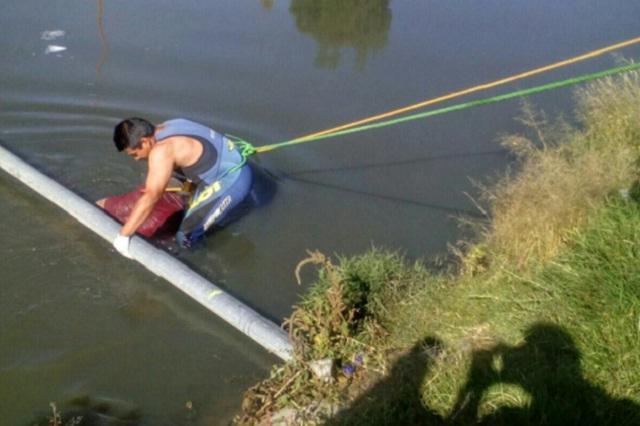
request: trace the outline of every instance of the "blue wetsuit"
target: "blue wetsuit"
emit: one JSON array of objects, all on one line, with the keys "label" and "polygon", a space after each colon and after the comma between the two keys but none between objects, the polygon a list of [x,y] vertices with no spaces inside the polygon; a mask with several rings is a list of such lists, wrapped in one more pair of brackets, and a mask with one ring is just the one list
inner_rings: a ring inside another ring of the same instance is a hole
[{"label": "blue wetsuit", "polygon": [[236,148],[234,143],[222,134],[200,124],[184,119],[176,119],[167,121],[158,127],[155,135],[157,142],[173,136],[187,136],[197,140],[203,145],[203,153],[195,164],[178,171],[184,178],[194,182],[196,186],[176,236],[178,243],[184,246],[188,246],[202,237],[207,230],[214,224],[220,224],[228,215],[247,195],[251,189],[252,179],[252,173],[250,167],[246,164],[241,167],[242,157]]}]

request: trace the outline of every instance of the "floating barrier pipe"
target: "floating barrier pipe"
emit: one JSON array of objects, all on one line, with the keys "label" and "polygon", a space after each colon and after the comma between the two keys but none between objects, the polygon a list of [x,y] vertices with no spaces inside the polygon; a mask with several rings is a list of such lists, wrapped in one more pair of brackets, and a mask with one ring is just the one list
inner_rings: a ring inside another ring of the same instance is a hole
[{"label": "floating barrier pipe", "polygon": [[[286,361],[291,359],[293,351],[286,333],[275,324],[260,315],[249,307],[199,275],[167,253],[153,246],[138,236],[131,238],[130,251],[132,257],[153,273],[163,278],[209,310],[255,341],[269,351]],[[70,214],[80,222],[106,240],[111,242],[119,231],[120,225],[99,208],[83,199],[52,179],[46,176],[0,145],[0,167],[5,171],[50,201],[56,204]]]}]

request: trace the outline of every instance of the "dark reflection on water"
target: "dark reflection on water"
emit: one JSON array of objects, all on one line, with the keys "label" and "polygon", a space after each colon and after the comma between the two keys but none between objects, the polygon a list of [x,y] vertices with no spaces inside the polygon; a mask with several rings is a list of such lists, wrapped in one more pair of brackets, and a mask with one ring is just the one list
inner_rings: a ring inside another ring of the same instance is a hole
[{"label": "dark reflection on water", "polygon": [[486,218],[478,208],[472,210],[439,203],[432,203],[426,200],[412,199],[408,197],[403,197],[389,191],[385,192],[366,191],[342,185],[333,184],[305,177],[311,175],[330,175],[348,171],[375,169],[382,170],[394,167],[405,167],[411,165],[426,166],[427,163],[443,160],[480,157],[487,156],[502,156],[508,153],[504,150],[493,150],[484,152],[460,154],[453,154],[415,158],[399,161],[391,161],[375,163],[355,165],[347,167],[332,167],[321,169],[312,169],[289,172],[285,174],[283,178],[302,183],[372,198],[437,210],[456,215],[479,218]]},{"label": "dark reflection on water", "polygon": [[274,0],[259,0],[264,9],[269,10],[270,10],[273,8],[274,4]]},{"label": "dark reflection on water", "polygon": [[100,78],[102,69],[106,62],[108,57],[109,51],[109,46],[104,23],[104,0],[96,0],[97,8],[96,21],[98,33],[100,40],[100,54],[99,59],[96,65],[96,85]]},{"label": "dark reflection on water", "polygon": [[356,65],[359,70],[363,69],[369,56],[375,51],[383,48],[387,42],[389,30],[391,26],[392,16],[389,6],[389,0],[291,0],[290,11],[300,32],[311,35],[316,41],[318,45],[315,63],[318,67],[329,68],[335,68],[340,64],[341,48],[354,48],[356,53]]},{"label": "dark reflection on water", "polygon": [[389,201],[394,203],[426,208],[460,216],[466,216],[470,217],[483,218],[484,216],[475,211],[462,209],[449,206],[442,204],[432,203],[425,201],[399,197],[392,194],[383,194],[370,191],[366,191],[339,185],[329,183],[325,183],[313,180],[287,175],[288,179],[301,183],[347,193],[384,201]]},{"label": "dark reflection on water", "polygon": [[71,399],[60,406],[54,403],[50,403],[51,411],[45,415],[39,415],[35,420],[28,423],[28,426],[75,425],[88,426],[134,426],[139,425],[142,415],[138,407],[128,402],[106,398],[92,398],[86,395]]}]

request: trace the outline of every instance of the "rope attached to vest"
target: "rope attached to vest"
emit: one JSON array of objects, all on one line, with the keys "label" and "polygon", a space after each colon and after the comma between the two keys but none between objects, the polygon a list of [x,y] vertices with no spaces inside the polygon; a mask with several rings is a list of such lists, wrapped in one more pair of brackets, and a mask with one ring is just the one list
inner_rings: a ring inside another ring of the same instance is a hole
[{"label": "rope attached to vest", "polygon": [[[618,43],[585,53],[581,55],[515,75],[455,92],[401,108],[325,130],[282,142],[256,147],[244,139],[231,135],[226,135],[235,145],[241,156],[241,162],[225,172],[218,181],[227,175],[235,172],[245,166],[249,158],[254,154],[267,152],[286,147],[340,136],[393,125],[405,122],[495,103],[556,89],[635,70],[640,68],[640,64],[634,64],[610,69],[595,73],[586,74],[576,77],[488,98],[458,104],[447,107],[372,124],[369,123],[448,100],[499,86],[508,83],[519,80],[602,55],[621,48],[640,43],[640,36]],[[183,191],[185,188],[168,188],[167,191]]]},{"label": "rope attached to vest", "polygon": [[235,136],[230,135],[226,135],[226,137],[233,141],[238,151],[242,158],[240,163],[236,165],[227,171],[219,180],[223,177],[238,170],[244,166],[247,162],[249,157],[257,152],[256,148],[248,142],[242,139]]},{"label": "rope attached to vest", "polygon": [[320,135],[303,139],[298,138],[273,144],[255,147],[245,140],[237,139],[233,142],[239,146],[242,157],[242,163],[232,169],[236,170],[243,166],[252,154],[271,151],[285,147],[322,140],[373,129],[391,126],[397,124],[452,112],[491,104],[557,89],[640,69],[640,63],[631,63],[633,64],[613,68],[598,72],[586,74],[579,76],[505,94],[483,99],[466,102],[438,109],[372,124],[354,127],[348,129]]}]

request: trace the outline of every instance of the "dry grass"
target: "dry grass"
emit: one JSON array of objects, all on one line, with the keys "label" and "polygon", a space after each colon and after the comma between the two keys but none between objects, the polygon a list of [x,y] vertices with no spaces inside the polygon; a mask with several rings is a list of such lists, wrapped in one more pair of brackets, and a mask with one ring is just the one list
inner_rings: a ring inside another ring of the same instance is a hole
[{"label": "dry grass", "polygon": [[494,259],[521,267],[526,266],[531,260],[544,261],[552,258],[560,252],[570,234],[584,223],[591,213],[602,205],[607,195],[629,185],[637,173],[637,162],[640,152],[640,73],[630,73],[622,77],[601,80],[577,92],[580,129],[573,129],[560,120],[552,123],[542,114],[536,112],[526,103],[520,120],[528,129],[528,134],[504,137],[501,144],[512,149],[523,160],[516,176],[507,176],[491,189],[486,189],[485,194],[491,205],[492,219],[489,229],[485,230],[485,242]]},{"label": "dry grass", "polygon": [[607,150],[614,150],[620,148],[629,148],[630,143],[637,152],[640,144],[640,72],[630,72],[618,77],[605,78],[576,91],[577,97],[577,116],[584,127],[583,135],[586,147]]}]

